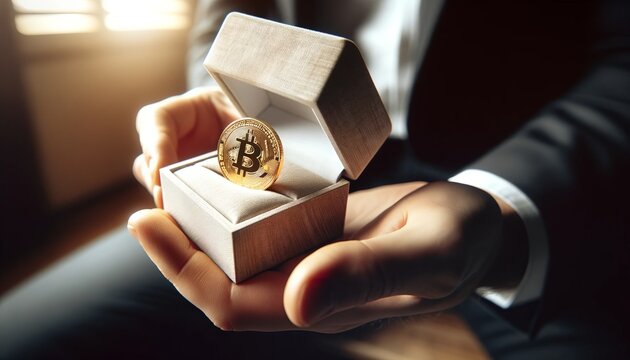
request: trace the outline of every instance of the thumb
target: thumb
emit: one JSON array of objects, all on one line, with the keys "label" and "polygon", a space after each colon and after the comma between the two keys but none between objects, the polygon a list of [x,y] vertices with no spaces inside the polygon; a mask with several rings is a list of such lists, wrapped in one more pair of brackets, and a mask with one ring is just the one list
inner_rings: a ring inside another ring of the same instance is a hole
[{"label": "thumb", "polygon": [[328,245],[316,251],[307,257],[294,269],[287,282],[284,295],[284,307],[289,319],[299,327],[311,325],[335,313],[382,298],[397,295],[415,295],[425,299],[441,299],[452,293],[461,280],[461,251],[457,251],[456,244],[460,234],[457,224],[453,221],[450,210],[434,206],[424,207],[417,195],[424,190],[418,190],[399,201],[355,235],[364,239],[339,242]]},{"label": "thumb", "polygon": [[288,317],[296,326],[306,327],[332,314],[383,296],[390,291],[376,255],[363,241],[354,240],[330,244],[318,250],[303,260],[292,272],[285,288],[284,297],[284,306]]},{"label": "thumb", "polygon": [[297,265],[288,279],[284,295],[284,306],[288,317],[295,325],[304,327],[315,323],[332,314],[382,298],[402,294],[416,294],[415,289],[410,289],[408,285],[416,282],[411,279],[430,264],[434,262],[428,257],[423,256],[422,244],[413,240],[418,238],[412,232],[417,230],[407,225],[408,213],[403,206],[391,208],[355,235],[359,238],[370,238],[363,240],[350,240],[330,244],[314,252]]}]

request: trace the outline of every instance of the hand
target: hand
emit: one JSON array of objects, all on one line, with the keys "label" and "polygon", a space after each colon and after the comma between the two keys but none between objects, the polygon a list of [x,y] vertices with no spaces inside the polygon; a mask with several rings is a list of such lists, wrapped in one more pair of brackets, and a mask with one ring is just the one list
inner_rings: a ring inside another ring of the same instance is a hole
[{"label": "hand", "polygon": [[352,240],[342,241],[325,246],[304,257],[295,258],[276,268],[262,273],[239,284],[233,284],[218,267],[185,236],[167,214],[160,210],[144,210],[130,217],[129,227],[156,265],[185,297],[204,312],[219,328],[233,330],[254,330],[271,331],[301,328],[323,332],[343,331],[377,319],[438,311],[455,305],[472,292],[481,282],[492,265],[501,241],[502,217],[496,202],[486,193],[468,186],[449,183],[411,183],[383,187],[351,194],[348,203],[346,230]]},{"label": "hand", "polygon": [[139,112],[137,116],[136,125],[143,153],[134,160],[133,172],[137,180],[146,187],[153,196],[156,205],[162,208],[162,199],[159,172],[160,168],[186,158],[201,154],[215,149],[218,139],[223,128],[238,116],[238,112],[218,88],[198,88],[181,95],[172,97],[144,107]]}]

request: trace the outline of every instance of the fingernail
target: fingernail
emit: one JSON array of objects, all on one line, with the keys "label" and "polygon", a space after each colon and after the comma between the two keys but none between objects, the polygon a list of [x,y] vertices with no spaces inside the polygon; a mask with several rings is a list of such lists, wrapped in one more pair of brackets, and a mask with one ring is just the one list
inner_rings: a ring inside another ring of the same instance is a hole
[{"label": "fingernail", "polygon": [[135,226],[137,216],[139,216],[138,213],[139,212],[136,212],[129,217],[127,227],[128,231],[130,232],[133,237],[138,238],[138,232]]},{"label": "fingernail", "polygon": [[134,238],[137,238],[137,231],[133,225],[129,223],[127,225],[128,232],[129,231]]}]

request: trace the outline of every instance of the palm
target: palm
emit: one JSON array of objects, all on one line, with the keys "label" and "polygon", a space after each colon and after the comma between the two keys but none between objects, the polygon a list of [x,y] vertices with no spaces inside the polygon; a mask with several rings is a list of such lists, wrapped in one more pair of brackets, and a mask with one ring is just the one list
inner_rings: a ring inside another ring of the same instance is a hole
[{"label": "palm", "polygon": [[[239,284],[234,284],[211,259],[197,248],[177,226],[173,219],[162,210],[151,210],[136,214],[133,222],[135,231],[146,251],[162,272],[186,298],[198,307],[221,329],[249,329],[261,331],[272,331],[296,329],[295,325],[287,318],[284,302],[286,284],[293,271],[306,255],[298,256],[273,269],[261,273]],[[349,235],[364,227],[386,208],[408,193],[425,183],[413,183],[382,188],[352,194],[349,199],[346,222],[346,229]],[[327,319],[311,327],[315,330],[325,332],[336,332],[352,328],[364,323],[366,320],[359,309],[354,311],[342,312],[332,319]],[[375,197],[387,200],[381,201],[372,201]],[[367,306],[378,306],[378,303]],[[164,256],[166,250],[168,255]]]}]

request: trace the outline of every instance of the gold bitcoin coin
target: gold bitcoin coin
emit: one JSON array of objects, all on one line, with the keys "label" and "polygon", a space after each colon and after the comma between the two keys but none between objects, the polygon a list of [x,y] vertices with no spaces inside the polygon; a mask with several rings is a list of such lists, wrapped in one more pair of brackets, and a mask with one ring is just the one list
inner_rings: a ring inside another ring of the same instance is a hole
[{"label": "gold bitcoin coin", "polygon": [[229,180],[235,183],[249,188],[263,190],[271,186],[278,177],[282,167],[284,155],[280,138],[270,125],[260,120],[252,118],[242,118],[232,122],[223,130],[218,143],[218,161],[222,174]]}]

